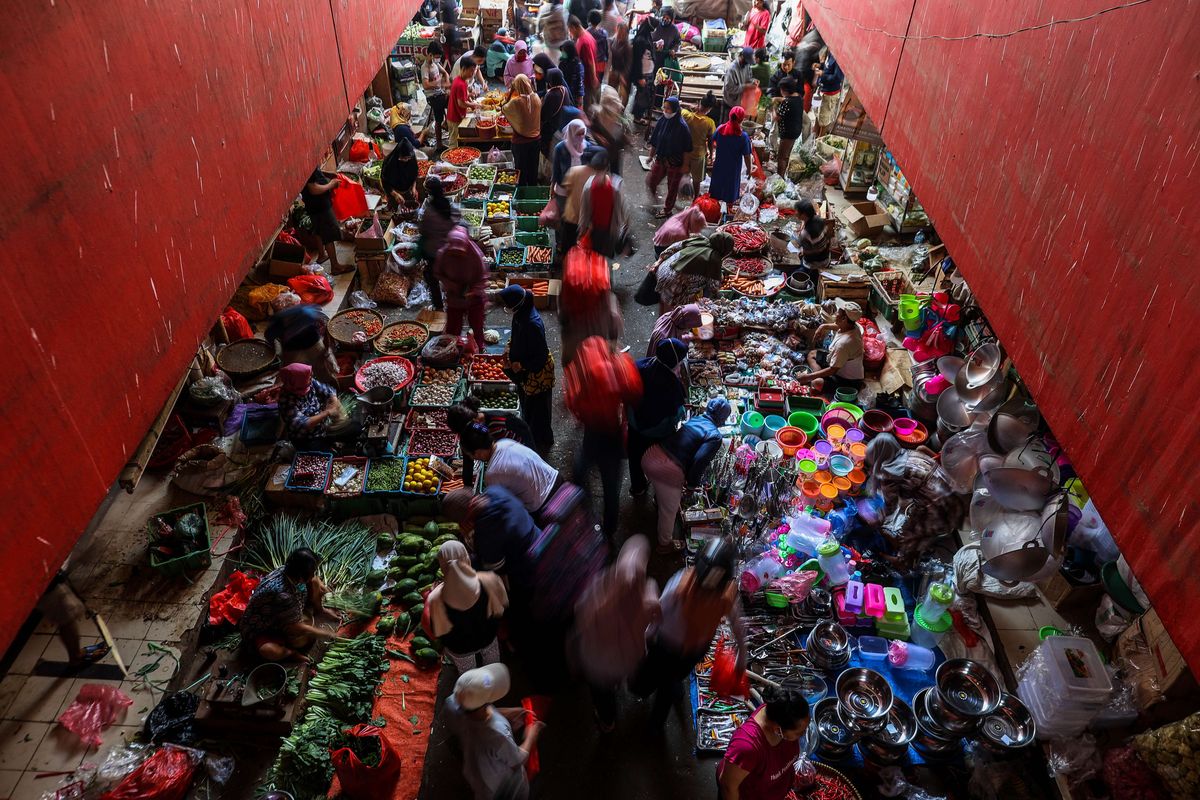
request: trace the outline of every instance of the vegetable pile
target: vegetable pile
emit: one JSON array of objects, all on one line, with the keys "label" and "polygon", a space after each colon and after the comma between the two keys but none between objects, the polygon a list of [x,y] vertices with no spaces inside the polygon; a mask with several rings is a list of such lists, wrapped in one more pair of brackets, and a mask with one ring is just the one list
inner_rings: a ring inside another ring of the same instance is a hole
[{"label": "vegetable pile", "polygon": [[497,167],[490,165],[474,165],[468,170],[467,177],[471,182],[477,182],[491,184],[497,174]]},{"label": "vegetable pile", "polygon": [[310,489],[324,489],[326,479],[329,473],[332,458],[328,455],[319,453],[302,453],[296,455],[292,463],[291,472],[287,482],[289,488]]},{"label": "vegetable pile", "polygon": [[388,669],[385,640],[371,633],[364,633],[351,639],[339,639],[332,642],[317,667],[317,675],[310,680],[305,697],[308,706],[324,709],[337,718],[348,721],[364,720],[370,717],[378,682],[382,673]]},{"label": "vegetable pile", "polygon": [[454,384],[421,384],[414,389],[409,404],[423,406],[448,406],[453,404],[458,387]]},{"label": "vegetable pile", "polygon": [[496,175],[494,183],[497,185],[508,186],[516,186],[519,178],[519,173],[515,170],[506,169],[499,171]]},{"label": "vegetable pile", "polygon": [[290,553],[299,548],[308,547],[320,558],[317,576],[334,591],[363,586],[375,551],[376,535],[372,530],[352,520],[336,524],[317,520],[301,520],[293,516],[279,515],[265,520],[254,537],[249,540],[241,563],[243,567],[268,573],[283,565]]},{"label": "vegetable pile", "polygon": [[407,426],[409,430],[430,429],[447,429],[448,419],[446,408],[431,408],[429,409],[413,409],[409,418]]},{"label": "vegetable pile", "polygon": [[479,150],[473,147],[458,147],[448,150],[442,154],[441,159],[446,162],[458,166],[465,165],[478,159],[481,154]]},{"label": "vegetable pile", "polygon": [[476,356],[471,361],[471,375],[473,380],[489,382],[506,382],[510,380],[504,370],[500,359]]},{"label": "vegetable pile", "polygon": [[521,247],[514,247],[512,248],[505,248],[500,251],[498,262],[499,266],[522,266],[525,262],[525,248]]},{"label": "vegetable pile", "polygon": [[386,353],[401,353],[412,352],[425,343],[428,338],[427,329],[414,323],[401,322],[389,325],[375,342],[376,349]]},{"label": "vegetable pile", "polygon": [[395,458],[379,458],[370,460],[367,474],[365,490],[369,492],[391,492],[398,491],[404,481],[404,470],[403,459]]},{"label": "vegetable pile", "polygon": [[519,401],[516,392],[505,390],[482,390],[476,394],[481,403],[482,407],[486,409],[503,410],[515,410],[519,408]]},{"label": "vegetable pile", "polygon": [[438,369],[426,367],[422,373],[421,384],[426,385],[444,385],[457,384],[461,378],[463,372],[460,367],[451,367],[443,369]]},{"label": "vegetable pile", "polygon": [[734,251],[740,253],[753,253],[761,250],[768,245],[768,235],[758,226],[748,223],[735,223],[724,226],[721,230],[730,234],[734,240]]},{"label": "vegetable pile", "polygon": [[409,454],[426,455],[453,456],[457,445],[457,437],[451,431],[435,430],[416,430],[410,436],[408,447]]},{"label": "vegetable pile", "polygon": [[552,259],[552,251],[550,247],[535,246],[531,246],[526,249],[526,259],[529,264],[549,264]]},{"label": "vegetable pile", "polygon": [[[365,463],[355,462],[340,459],[334,461],[330,475],[330,482],[325,494],[332,496],[354,496],[360,494],[362,490],[365,470]],[[346,480],[342,480],[348,473],[353,473]]]},{"label": "vegetable pile", "polygon": [[396,388],[406,381],[410,376],[409,370],[399,363],[387,361],[376,361],[365,367],[360,374],[360,382],[363,389],[368,390],[382,386]]}]

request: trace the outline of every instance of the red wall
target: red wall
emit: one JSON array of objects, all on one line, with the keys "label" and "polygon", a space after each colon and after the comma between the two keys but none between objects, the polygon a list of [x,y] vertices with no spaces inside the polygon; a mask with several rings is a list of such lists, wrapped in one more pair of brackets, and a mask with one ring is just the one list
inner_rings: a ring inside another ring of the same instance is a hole
[{"label": "red wall", "polygon": [[[1074,463],[1193,671],[1200,667],[1200,575],[1195,566],[1200,544],[1200,481],[1192,465],[1200,443],[1192,410],[1200,391],[1197,337],[1200,326],[1194,191],[1200,157],[1200,1],[1134,6],[1092,19],[1004,37],[946,41],[973,32],[1004,33],[1058,19],[1085,16],[1118,2],[1109,0],[997,3],[984,0],[808,0],[805,4],[844,68]],[[903,33],[912,17],[907,42],[864,29]]]},{"label": "red wall", "polygon": [[0,449],[5,455],[0,561],[7,568],[0,586],[0,651],[4,648],[85,526],[174,387],[200,341],[270,237],[284,212],[415,11],[418,1],[344,0],[311,3],[262,0],[247,4],[52,1],[11,5],[1,32],[0,148],[10,164],[0,202],[4,281],[0,285],[0,331],[3,335]]}]

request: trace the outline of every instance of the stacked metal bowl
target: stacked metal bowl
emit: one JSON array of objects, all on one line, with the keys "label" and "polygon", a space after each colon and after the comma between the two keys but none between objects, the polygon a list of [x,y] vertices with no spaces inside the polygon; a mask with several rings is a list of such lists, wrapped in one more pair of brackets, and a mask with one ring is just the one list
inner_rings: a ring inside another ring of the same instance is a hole
[{"label": "stacked metal bowl", "polygon": [[885,729],[894,700],[892,689],[886,678],[878,672],[867,668],[855,667],[841,672],[836,683],[836,696],[838,700],[838,711],[843,723],[860,737],[875,735]]},{"label": "stacked metal bowl", "polygon": [[859,735],[842,721],[839,710],[839,700],[835,697],[828,697],[818,703],[813,711],[812,724],[816,727],[819,738],[815,752],[824,760],[835,761],[845,759],[851,755]]},{"label": "stacked metal bowl", "polygon": [[849,663],[851,656],[851,640],[849,634],[840,624],[833,622],[821,622],[814,627],[808,638],[806,650],[809,659],[815,667],[828,672],[842,669]]},{"label": "stacked metal bowl", "polygon": [[859,740],[858,745],[860,751],[866,761],[885,766],[898,764],[904,760],[907,755],[909,746],[918,732],[917,719],[911,708],[897,697],[892,704],[882,728]]}]

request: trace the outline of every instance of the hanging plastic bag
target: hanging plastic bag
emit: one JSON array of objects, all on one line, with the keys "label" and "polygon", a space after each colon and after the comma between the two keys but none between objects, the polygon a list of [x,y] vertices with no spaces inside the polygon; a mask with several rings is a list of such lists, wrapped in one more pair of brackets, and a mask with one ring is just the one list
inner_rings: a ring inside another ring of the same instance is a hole
[{"label": "hanging plastic bag", "polygon": [[80,690],[76,698],[68,708],[59,716],[58,721],[63,727],[80,737],[83,742],[93,747],[98,747],[103,741],[100,734],[109,727],[124,710],[132,705],[133,701],[116,687],[97,684],[85,684]]},{"label": "hanging plastic bag", "polygon": [[499,150],[497,147],[493,147],[489,152],[487,158],[487,163],[502,163],[507,161],[508,159],[504,151]]},{"label": "hanging plastic bag", "polygon": [[349,160],[358,163],[368,163],[373,157],[376,159],[382,159],[382,153],[377,143],[362,134],[355,134],[354,138],[351,144],[348,156]]},{"label": "hanging plastic bag", "polygon": [[539,225],[543,228],[557,228],[559,223],[559,211],[557,201],[553,198],[551,198],[539,215]]},{"label": "hanging plastic bag", "polygon": [[723,636],[719,641],[716,648],[710,678],[710,688],[718,695],[728,697],[744,697],[749,695],[749,680],[744,669],[738,668],[738,656],[735,648],[728,645],[726,640]]},{"label": "hanging plastic bag", "polygon": [[177,747],[166,746],[148,758],[133,772],[128,775],[117,787],[101,796],[100,800],[183,800],[190,788],[196,769],[196,760],[191,752]]},{"label": "hanging plastic bag", "polygon": [[756,83],[743,91],[741,99],[741,105],[748,115],[752,116],[756,113],[762,93],[760,88]]},{"label": "hanging plastic bag", "polygon": [[328,303],[334,298],[334,292],[327,278],[322,275],[303,275],[288,279],[288,286],[299,295],[303,303],[321,305]]},{"label": "hanging plastic bag", "polygon": [[678,192],[679,197],[685,200],[692,198],[695,190],[694,181],[691,174],[683,175],[679,185]]},{"label": "hanging plastic bag", "polygon": [[332,191],[332,208],[337,219],[343,221],[352,217],[365,217],[368,213],[368,209],[365,190],[360,182],[352,176],[342,173],[338,175],[339,183]]},{"label": "hanging plastic bag", "polygon": [[253,337],[253,330],[245,316],[230,306],[221,315],[222,323],[230,342]]},{"label": "hanging plastic bag", "polygon": [[721,205],[719,201],[712,197],[706,192],[702,192],[696,199],[694,203],[703,213],[707,222],[714,224],[718,222],[721,215]]},{"label": "hanging plastic bag", "polygon": [[359,724],[345,732],[343,738],[344,746],[332,750],[330,755],[343,795],[351,800],[373,800],[377,798],[391,796],[401,773],[401,760],[380,729],[370,725]]}]

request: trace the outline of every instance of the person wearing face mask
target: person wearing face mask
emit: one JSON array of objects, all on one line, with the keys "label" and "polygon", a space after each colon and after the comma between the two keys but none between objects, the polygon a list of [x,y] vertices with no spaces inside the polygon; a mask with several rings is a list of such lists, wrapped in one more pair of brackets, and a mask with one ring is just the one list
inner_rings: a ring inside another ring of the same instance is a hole
[{"label": "person wearing face mask", "polygon": [[727,420],[731,411],[730,403],[722,396],[709,400],[704,413],[688,421],[664,441],[649,448],[642,459],[643,471],[654,486],[658,512],[658,538],[656,550],[660,555],[667,555],[682,549],[683,542],[674,538],[674,529],[684,490],[699,487],[710,464],[721,448],[722,437],[719,429]]},{"label": "person wearing face mask", "polygon": [[749,136],[740,126],[746,115],[746,111],[740,106],[735,106],[730,110],[727,122],[718,127],[713,139],[714,145],[714,158],[709,193],[714,199],[725,202],[729,213],[740,198],[744,164],[746,176],[752,172],[752,148]]},{"label": "person wearing face mask", "polygon": [[662,341],[656,349],[654,356],[637,360],[635,364],[643,386],[643,394],[637,403],[630,406],[627,411],[628,429],[627,442],[631,488],[631,494],[635,497],[645,494],[648,484],[642,465],[643,456],[651,446],[671,435],[684,415],[686,393],[677,369],[687,356],[687,346],[681,341],[673,338]]},{"label": "person wearing face mask", "polygon": [[408,139],[402,139],[384,159],[381,170],[381,181],[389,207],[394,211],[401,207],[415,208],[419,204],[416,188],[416,182],[418,178],[418,170],[414,147]]},{"label": "person wearing face mask", "polygon": [[807,701],[799,689],[782,687],[764,692],[766,702],[735,732],[717,771],[720,800],[784,800],[792,788],[795,778],[795,762],[801,754],[800,741],[808,731],[810,711]]},{"label": "person wearing face mask", "polygon": [[655,218],[666,218],[673,212],[686,161],[693,150],[692,137],[689,127],[680,115],[680,100],[673,95],[665,100],[662,107],[663,115],[656,123],[650,137],[649,159],[653,163],[646,180],[652,202],[657,200],[657,191],[664,177],[667,182],[667,194],[663,207],[654,212]]},{"label": "person wearing face mask", "polygon": [[540,315],[534,307],[532,293],[521,285],[510,285],[497,294],[502,305],[512,313],[511,336],[506,350],[507,368],[516,384],[522,415],[532,430],[537,446],[545,450],[553,446],[554,438],[552,426],[553,406],[552,400],[555,377],[555,361],[547,345],[545,327]]},{"label": "person wearing face mask", "polygon": [[516,75],[524,74],[532,81],[535,77],[533,60],[529,56],[527,43],[523,40],[518,40],[514,45],[515,51],[505,64],[503,74],[503,81],[506,88],[510,88]]}]

